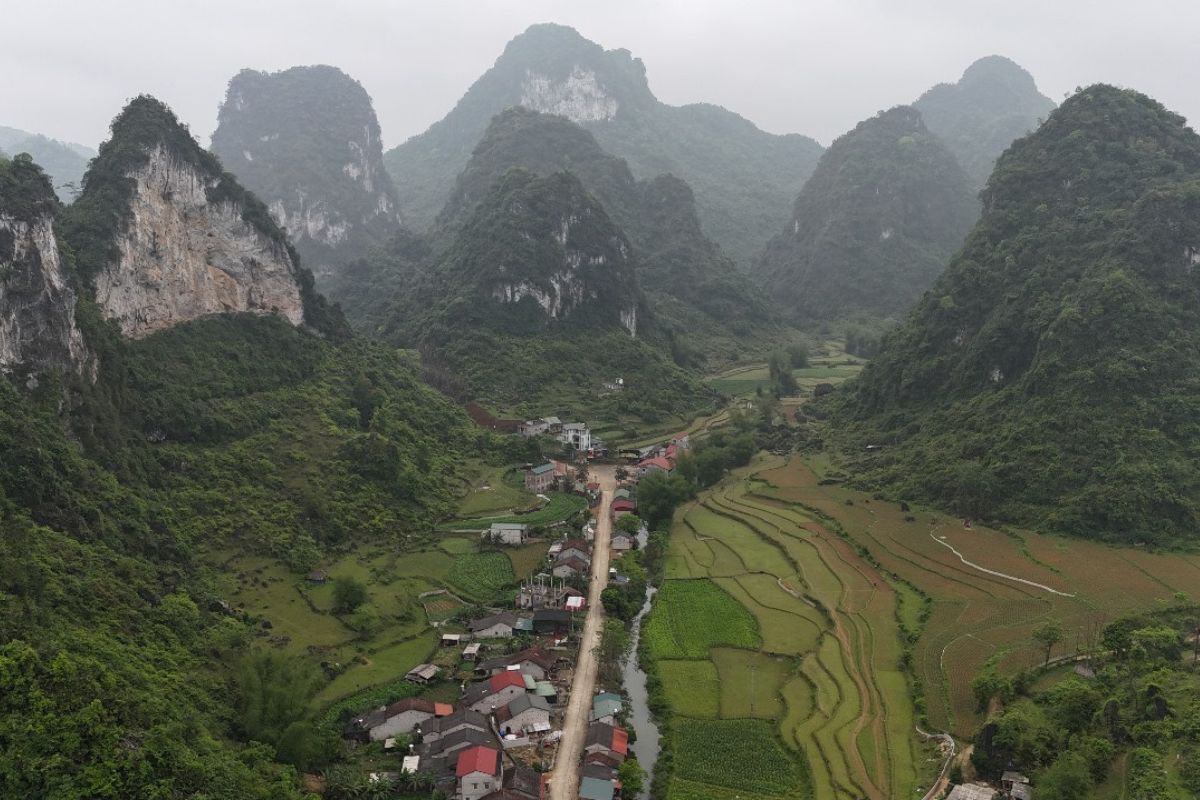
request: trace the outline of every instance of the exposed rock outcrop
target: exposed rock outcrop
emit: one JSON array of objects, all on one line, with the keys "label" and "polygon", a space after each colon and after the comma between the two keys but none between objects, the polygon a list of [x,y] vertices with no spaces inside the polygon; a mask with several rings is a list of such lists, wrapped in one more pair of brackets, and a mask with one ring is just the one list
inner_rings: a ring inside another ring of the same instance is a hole
[{"label": "exposed rock outcrop", "polygon": [[323,301],[311,291],[311,276],[299,268],[297,257],[261,202],[239,186],[212,155],[202,150],[165,106],[151,97],[138,97],[114,121],[112,138],[102,146],[86,177],[84,193],[71,210],[72,245],[78,253],[82,274],[94,290],[96,302],[104,316],[117,321],[125,337],[139,338],[183,322],[214,314],[236,312],[279,315],[297,326],[323,311]]},{"label": "exposed rock outcrop", "polygon": [[47,177],[30,159],[19,158],[11,162],[0,162],[0,370],[7,371],[16,368],[83,370],[88,360],[81,335],[75,324],[75,294],[64,271],[53,224],[57,203]]},{"label": "exposed rock outcrop", "polygon": [[400,225],[395,188],[383,166],[380,128],[370,98],[363,86],[340,70],[329,66],[304,66],[273,73],[244,70],[231,79],[212,141],[212,150],[240,182],[265,201],[277,223],[285,228],[306,264],[320,275],[336,273],[341,266],[366,254],[375,245],[383,243]]}]

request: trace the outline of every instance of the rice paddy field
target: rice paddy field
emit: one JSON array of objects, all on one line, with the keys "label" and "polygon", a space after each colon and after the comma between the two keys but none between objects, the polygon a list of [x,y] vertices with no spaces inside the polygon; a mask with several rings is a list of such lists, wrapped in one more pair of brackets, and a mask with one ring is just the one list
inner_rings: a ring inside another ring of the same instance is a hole
[{"label": "rice paddy field", "polygon": [[[1006,672],[1041,663],[1044,653],[1032,640],[1033,627],[1054,618],[1068,634],[1054,655],[1066,655],[1081,647],[1089,632],[1124,613],[1146,609],[1200,585],[1200,557],[1165,555],[1037,534],[993,530],[923,509],[901,510],[901,506],[820,481],[825,462],[763,456],[678,511],[672,528],[665,581],[645,626],[646,654],[654,661],[673,715],[674,768],[668,798],[922,798],[941,768],[940,754],[916,734],[916,725],[969,738],[979,723],[970,683],[989,660]],[[776,780],[760,781],[753,770],[710,771],[701,766],[733,730],[781,763]]]}]

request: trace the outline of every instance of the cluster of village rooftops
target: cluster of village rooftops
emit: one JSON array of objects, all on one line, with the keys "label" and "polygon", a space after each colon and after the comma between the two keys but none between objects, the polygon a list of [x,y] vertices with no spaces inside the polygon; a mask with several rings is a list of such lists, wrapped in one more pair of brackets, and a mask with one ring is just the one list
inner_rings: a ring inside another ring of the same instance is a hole
[{"label": "cluster of village rooftops", "polygon": [[[547,774],[555,758],[578,649],[576,637],[583,624],[598,519],[592,514],[580,530],[550,543],[544,569],[522,582],[509,609],[494,608],[464,623],[441,623],[441,647],[432,662],[417,665],[404,676],[418,686],[459,682],[458,701],[450,704],[413,696],[362,713],[347,722],[345,737],[355,743],[382,742],[385,750],[399,753],[398,772],[376,774],[379,780],[399,779],[401,772],[428,774],[436,787],[457,800],[540,800],[547,795]],[[587,800],[613,800],[621,789],[617,771],[628,755],[629,736],[620,722],[627,708],[621,694],[598,690],[592,699],[578,796]],[[612,520],[610,550],[617,557],[637,546],[637,534],[618,529],[615,521],[637,511],[637,481],[654,470],[672,471],[676,457],[690,446],[687,433],[680,433],[661,446],[624,452],[630,467],[607,508]],[[537,493],[555,489],[580,493],[596,508],[601,494],[598,483],[587,481],[579,468],[562,460],[525,467],[526,486]],[[521,546],[535,535],[529,524],[496,523],[480,533],[485,542],[498,546]],[[531,420],[530,435],[549,434],[557,419]],[[594,444],[585,426],[574,428],[568,422],[560,431],[584,436],[578,442]],[[628,581],[620,572],[619,561],[609,571],[613,583]]]}]

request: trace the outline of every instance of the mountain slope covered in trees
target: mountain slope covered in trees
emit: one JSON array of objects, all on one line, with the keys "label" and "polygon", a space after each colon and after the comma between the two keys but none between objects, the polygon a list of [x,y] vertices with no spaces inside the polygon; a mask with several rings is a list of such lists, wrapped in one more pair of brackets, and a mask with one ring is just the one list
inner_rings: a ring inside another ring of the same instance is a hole
[{"label": "mountain slope covered in trees", "polygon": [[954,507],[962,513],[1113,541],[1166,544],[1200,539],[1200,472],[1197,468],[1200,347],[1200,140],[1181,118],[1140,93],[1098,84],[1072,95],[1037,131],[1016,142],[999,161],[983,195],[984,214],[960,253],[903,324],[888,337],[880,354],[836,403],[862,480],[893,486],[899,494]]},{"label": "mountain slope covered in trees", "polygon": [[769,243],[753,269],[767,292],[797,322],[807,323],[862,315],[877,318],[905,312],[941,273],[977,216],[977,203],[971,195],[966,176],[946,146],[927,130],[917,110],[903,106],[880,113],[836,140],[822,157],[817,169],[796,198],[791,221]]},{"label": "mountain slope covered in trees", "polygon": [[[216,159],[200,150],[162,105],[141,97],[114,122],[113,135],[88,173],[84,198],[55,220],[67,277],[79,294],[77,321],[96,369],[76,373],[67,366],[43,372],[38,383],[0,379],[0,795],[7,797],[232,797],[271,800],[303,797],[296,769],[320,760],[321,736],[303,714],[312,664],[296,667],[292,713],[274,733],[248,729],[239,708],[244,687],[235,676],[261,629],[259,620],[226,604],[219,575],[201,556],[212,549],[269,557],[304,572],[329,552],[363,541],[388,542],[402,551],[414,531],[426,530],[454,507],[462,454],[486,452],[491,445],[452,404],[421,381],[414,356],[353,338],[318,313],[301,328],[276,315],[217,314],[182,322],[135,339],[122,335],[96,302],[94,279],[138,222],[128,216],[138,185],[126,177],[167,147],[168,161],[206,175]],[[269,232],[274,226],[263,207],[225,176],[207,185],[211,198]],[[5,182],[3,203],[58,213],[43,197],[44,179]]]},{"label": "mountain slope covered in trees", "polygon": [[409,224],[419,228],[433,222],[494,115],[516,106],[566,117],[590,130],[605,150],[626,160],[639,179],[671,172],[694,188],[699,216],[706,232],[734,258],[745,262],[784,221],[786,208],[814,167],[822,149],[814,140],[798,135],[777,136],[763,132],[747,120],[718,106],[703,104],[674,107],[662,103],[650,92],[643,63],[624,50],[607,51],[563,25],[534,25],[509,43],[495,65],[476,81],[445,119],[385,154],[385,164],[402,190],[401,209]]},{"label": "mountain slope covered in trees", "polygon": [[230,81],[212,140],[212,150],[233,174],[268,205],[274,218],[285,229],[307,266],[321,278],[385,241],[399,226],[396,191],[383,165],[380,130],[370,97],[360,83],[336,68],[322,65],[293,68],[273,73],[243,70]]}]

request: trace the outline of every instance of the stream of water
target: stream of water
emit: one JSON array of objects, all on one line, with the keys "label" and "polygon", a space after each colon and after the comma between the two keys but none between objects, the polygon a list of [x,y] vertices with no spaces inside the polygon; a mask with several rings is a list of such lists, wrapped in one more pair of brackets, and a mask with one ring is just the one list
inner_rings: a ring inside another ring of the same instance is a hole
[{"label": "stream of water", "polygon": [[646,800],[649,796],[650,779],[660,750],[658,726],[654,723],[648,708],[647,679],[642,669],[638,666],[637,651],[643,619],[650,608],[653,597],[657,589],[648,586],[644,604],[632,623],[632,646],[622,665],[624,690],[629,702],[629,721],[637,740],[631,748],[639,763],[646,772],[646,782],[638,800]]}]

